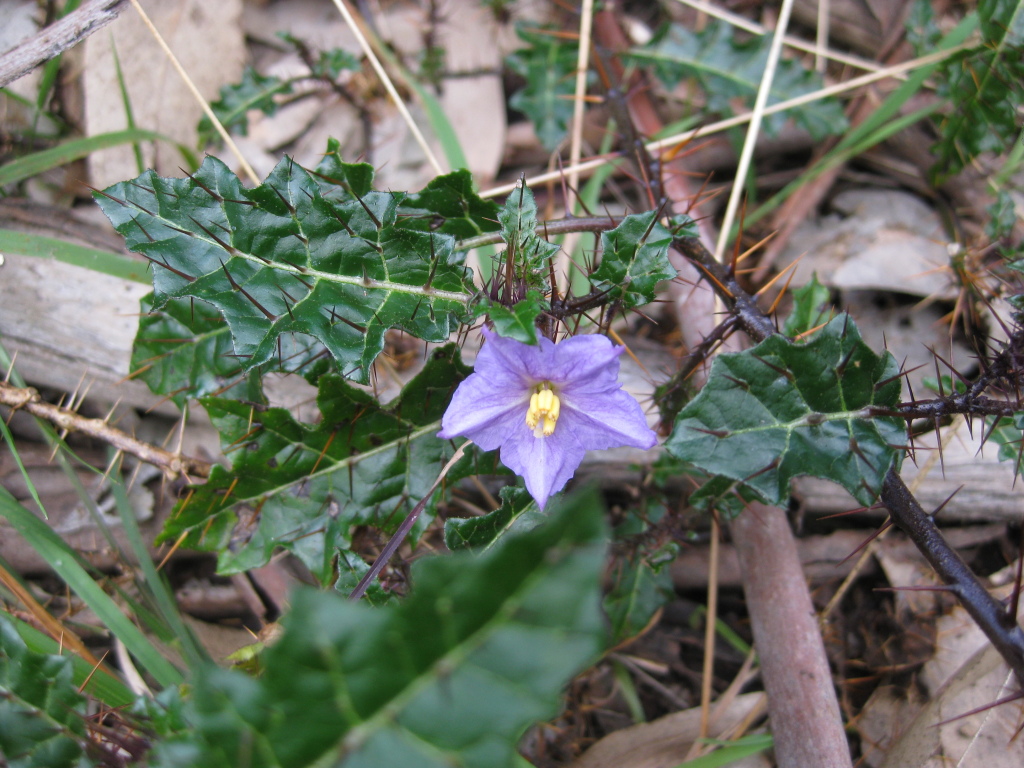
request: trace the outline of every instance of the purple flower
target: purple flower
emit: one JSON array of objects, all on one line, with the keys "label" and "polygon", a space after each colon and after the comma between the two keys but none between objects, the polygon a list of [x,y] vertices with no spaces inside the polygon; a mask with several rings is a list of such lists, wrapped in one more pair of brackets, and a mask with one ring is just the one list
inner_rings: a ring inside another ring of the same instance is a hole
[{"label": "purple flower", "polygon": [[525,479],[527,488],[542,509],[549,497],[563,488],[584,458],[586,451],[626,446],[648,449],[656,444],[656,435],[648,426],[638,402],[618,384],[619,356],[625,348],[614,346],[608,338],[598,335],[577,336],[555,344],[543,337],[535,346],[504,338],[484,328],[486,342],[477,358],[474,373],[461,383],[443,417],[440,438],[447,439],[465,435],[485,450],[500,448],[500,461]]}]

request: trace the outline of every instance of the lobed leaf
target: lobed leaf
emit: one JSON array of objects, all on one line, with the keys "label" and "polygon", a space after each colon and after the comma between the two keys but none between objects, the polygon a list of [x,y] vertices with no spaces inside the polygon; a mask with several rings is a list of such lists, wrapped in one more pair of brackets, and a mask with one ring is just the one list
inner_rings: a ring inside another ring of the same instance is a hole
[{"label": "lobed leaf", "polygon": [[154,265],[155,308],[174,298],[193,297],[213,304],[227,321],[236,355],[247,371],[277,358],[283,367],[282,345],[305,344],[294,340],[296,334],[314,338],[330,352],[345,375],[366,383],[370,366],[383,347],[385,330],[397,327],[425,340],[444,341],[455,329],[473,292],[470,272],[466,269],[450,235],[406,229],[397,221],[402,195],[369,191],[364,194],[346,178],[366,179],[362,166],[336,169],[346,177],[321,184],[309,172],[285,158],[261,186],[247,190],[221,161],[208,157],[195,175],[184,179],[163,179],[150,170],[134,181],[118,183],[97,196],[98,202],[130,248],[144,254]]},{"label": "lobed leaf", "polygon": [[169,300],[160,310],[153,309],[153,294],[149,293],[140,300],[140,322],[133,346],[130,367],[133,377],[141,379],[155,393],[166,396],[181,409],[191,399],[213,394],[254,402],[264,402],[259,369],[246,373],[243,365],[234,355],[229,329],[220,314],[210,304],[184,299]]},{"label": "lobed leaf", "polygon": [[[227,131],[245,135],[248,131],[248,113],[252,110],[258,110],[267,115],[274,115],[278,106],[275,97],[279,94],[287,94],[292,92],[291,83],[272,76],[263,76],[251,67],[246,67],[238,83],[223,86],[220,90],[220,98],[210,103],[212,110]],[[197,126],[200,147],[220,139],[209,118],[204,116]]]},{"label": "lobed leaf", "polygon": [[531,530],[547,517],[561,502],[561,496],[551,500],[552,507],[547,514],[538,509],[536,502],[525,487],[508,486],[500,490],[501,506],[487,514],[467,519],[449,518],[445,521],[444,532],[445,545],[452,551],[463,549],[488,549],[508,533]]},{"label": "lobed leaf", "polygon": [[485,298],[474,307],[474,316],[488,315],[496,332],[501,336],[511,338],[526,344],[537,345],[537,333],[536,322],[541,313],[551,306],[538,289],[530,289],[524,298],[515,303],[511,308]]},{"label": "lobed leaf", "polygon": [[609,621],[613,643],[617,645],[637,636],[648,626],[657,613],[675,597],[675,593],[669,566],[678,553],[678,546],[671,542],[659,551],[648,553],[637,553],[630,557],[624,557],[617,560],[610,576],[611,587],[604,599],[604,608]]},{"label": "lobed leaf", "polygon": [[884,476],[891,466],[898,467],[906,435],[905,423],[899,418],[873,416],[870,406],[895,406],[900,396],[899,369],[890,353],[876,355],[863,341],[849,316],[834,318],[807,343],[795,343],[774,335],[750,350],[716,357],[705,389],[681,411],[666,445],[671,454],[712,474],[741,482],[768,503],[782,504],[788,496],[790,479],[799,475],[812,475],[842,484],[861,504],[870,505],[879,493]]},{"label": "lobed leaf", "polygon": [[85,747],[89,742],[85,726],[88,710],[86,698],[79,693],[73,679],[72,659],[66,656],[41,654],[30,651],[14,627],[5,616],[0,615],[0,763],[11,768],[58,768],[95,765],[86,755]]},{"label": "lobed leaf", "polygon": [[998,459],[1002,462],[1013,462],[1016,476],[1024,473],[1024,413],[1016,413],[1012,419],[1006,417],[986,419],[986,434],[998,447]]},{"label": "lobed leaf", "polygon": [[186,712],[192,730],[156,747],[151,765],[167,768],[236,765],[289,768],[312,765],[495,768],[517,764],[516,741],[530,724],[556,714],[566,680],[594,658],[604,645],[605,631],[599,605],[605,534],[599,502],[593,494],[577,497],[543,527],[502,541],[502,545],[480,556],[468,552],[417,561],[412,570],[414,588],[402,604],[380,608],[349,602],[336,593],[297,590],[282,638],[262,655],[264,671],[257,680],[232,670],[211,668],[198,676]]},{"label": "lobed leaf", "polygon": [[481,198],[475,191],[471,174],[468,170],[460,169],[446,175],[433,178],[421,192],[407,194],[402,201],[400,215],[404,217],[406,226],[415,226],[414,222],[424,229],[441,232],[463,239],[495,231],[499,228],[498,218],[499,206],[494,201]]},{"label": "lobed leaf", "polygon": [[536,202],[531,190],[522,183],[509,196],[498,214],[502,236],[508,247],[507,256],[512,257],[516,272],[515,278],[522,282],[526,287],[544,287],[549,261],[557,252],[560,246],[549,242],[535,233],[538,223]]},{"label": "lobed leaf", "polygon": [[600,267],[590,275],[594,287],[607,292],[610,302],[621,302],[624,308],[631,308],[655,301],[655,289],[660,282],[674,278],[677,273],[668,260],[668,250],[674,236],[657,221],[658,211],[651,211],[646,213],[627,215],[615,229],[602,233],[601,238],[602,253]]},{"label": "lobed leaf", "polygon": [[512,108],[525,114],[533,123],[538,137],[546,149],[553,151],[565,137],[573,114],[573,100],[578,53],[578,46],[567,42],[549,30],[535,27],[517,26],[516,33],[528,46],[517,50],[506,58],[507,66],[526,81],[526,85],[512,95],[509,103]]},{"label": "lobed leaf", "polygon": [[[265,564],[279,546],[294,552],[325,583],[333,578],[335,549],[347,549],[353,525],[370,524],[392,531],[430,488],[441,466],[455,450],[450,442],[437,439],[442,414],[459,382],[471,371],[461,363],[455,345],[436,350],[422,372],[408,384],[396,400],[384,407],[370,394],[347,384],[339,375],[324,375],[319,378],[317,403],[322,417],[317,425],[299,423],[283,408],[259,408],[234,400],[207,398],[201,401],[221,435],[223,449],[233,461],[230,469],[215,465],[207,484],[195,487],[175,509],[159,539],[220,552],[219,567],[223,572],[238,572]],[[472,455],[461,460],[448,475],[450,482],[477,469]],[[417,533],[431,520],[429,512],[421,517]],[[243,521],[236,532],[240,511]]]},{"label": "lobed leaf", "polygon": [[[680,24],[673,24],[647,46],[633,50],[629,57],[641,65],[653,65],[658,76],[670,89],[686,78],[694,78],[704,92],[708,111],[727,115],[734,114],[736,100],[752,108],[767,63],[771,39],[770,35],[756,36],[742,42],[735,37],[732,25],[712,19],[702,32],[694,32]],[[823,98],[811,104],[764,117],[765,130],[773,134],[778,132],[790,116],[816,139],[846,131],[847,122],[840,102],[833,98]],[[778,63],[768,100],[770,105],[816,91],[823,86],[820,75],[803,67],[799,61],[782,58]]]}]

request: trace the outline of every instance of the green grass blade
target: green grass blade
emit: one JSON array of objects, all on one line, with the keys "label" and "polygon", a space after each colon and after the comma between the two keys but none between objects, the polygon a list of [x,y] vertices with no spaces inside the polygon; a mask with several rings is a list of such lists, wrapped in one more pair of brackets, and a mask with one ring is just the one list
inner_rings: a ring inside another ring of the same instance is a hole
[{"label": "green grass blade", "polygon": [[[94,672],[92,665],[76,656],[72,656],[74,683],[80,687],[89,679],[83,690],[111,708],[129,706],[136,698],[129,688],[118,680],[103,672]],[[29,649],[35,653],[52,654],[62,654],[59,643],[24,621],[10,614],[6,614],[6,619],[10,621]]]},{"label": "green grass blade", "polygon": [[[128,92],[116,46],[112,43],[112,50],[118,85],[125,113],[127,126],[130,131],[138,128],[135,120],[129,92]],[[145,167],[141,145],[137,142],[133,142],[132,145],[138,173],[144,173]]]},{"label": "green grass blade", "polygon": [[466,158],[460,142],[454,129],[437,98],[417,82],[413,77],[409,75],[408,84],[417,94],[421,101],[428,120],[435,135],[440,143],[451,170],[455,170],[468,167]]},{"label": "green grass blade", "polygon": [[135,657],[139,664],[163,687],[181,684],[183,678],[181,672],[165,659],[143,634],[100,587],[80,563],[77,554],[46,524],[24,507],[5,489],[0,486],[0,512],[71,588]]},{"label": "green grass blade", "polygon": [[136,516],[128,497],[127,490],[118,473],[111,473],[111,489],[129,546],[140,565],[146,586],[161,617],[171,629],[180,645],[189,664],[193,668],[211,661],[183,621],[173,596],[166,582],[158,572],[143,541]]},{"label": "green grass blade", "polygon": [[0,253],[9,253],[42,258],[47,258],[82,267],[123,279],[148,285],[151,281],[145,262],[129,258],[123,255],[78,245],[60,239],[0,228]]},{"label": "green grass blade", "polygon": [[13,458],[17,465],[20,472],[25,480],[27,488],[33,500],[46,518],[46,514],[44,508],[33,481],[31,479],[18,451],[14,440],[9,428],[4,420],[0,418],[0,434],[6,442]]},{"label": "green grass blade", "polygon": [[12,161],[0,167],[0,186],[16,183],[44,172],[82,158],[95,151],[134,142],[164,140],[177,146],[176,142],[156,132],[136,128],[106,133],[84,138],[70,140],[50,149],[39,151]]},{"label": "green grass blade", "polygon": [[754,734],[727,743],[720,749],[710,754],[679,764],[674,768],[720,768],[731,764],[746,757],[756,754],[770,748],[773,744],[772,736],[765,734]]}]

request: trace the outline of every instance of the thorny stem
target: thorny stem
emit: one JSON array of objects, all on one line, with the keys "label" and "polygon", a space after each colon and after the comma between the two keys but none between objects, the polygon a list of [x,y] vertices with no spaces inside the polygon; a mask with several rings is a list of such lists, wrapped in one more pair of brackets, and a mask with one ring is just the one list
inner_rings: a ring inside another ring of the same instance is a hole
[{"label": "thorny stem", "polygon": [[[985,588],[975,574],[943,538],[932,517],[922,508],[896,471],[890,468],[883,482],[880,499],[888,510],[893,523],[906,533],[943,580],[951,587],[966,609],[1016,675],[1019,683],[1024,684],[1024,633],[1016,620]],[[679,238],[673,243],[708,274],[712,286],[734,313],[742,326],[755,342],[759,342],[777,332],[772,322],[756,305],[752,297],[742,289],[724,267],[716,262],[706,248],[693,238]],[[898,415],[909,415],[915,406],[928,406],[922,410],[929,416],[947,416],[958,412],[956,403],[980,402],[980,388],[976,382],[964,395],[955,395],[929,403],[909,404]],[[994,380],[991,370],[982,375],[986,385]],[[999,359],[996,365],[1005,365],[1005,360]]]},{"label": "thorny stem", "polygon": [[60,407],[44,401],[34,388],[19,388],[0,380],[0,405],[8,406],[13,410],[21,410],[51,423],[60,429],[83,434],[102,441],[118,450],[161,468],[171,478],[182,474],[191,478],[207,478],[213,466],[208,462],[171,452],[140,440],[100,419],[86,417],[72,410]]}]

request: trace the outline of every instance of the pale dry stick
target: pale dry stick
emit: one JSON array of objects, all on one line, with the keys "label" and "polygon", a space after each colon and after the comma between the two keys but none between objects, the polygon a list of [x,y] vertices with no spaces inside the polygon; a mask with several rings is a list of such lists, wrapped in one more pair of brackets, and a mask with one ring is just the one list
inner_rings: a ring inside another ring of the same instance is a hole
[{"label": "pale dry stick", "polygon": [[[917,68],[942,61],[970,47],[966,43],[947,50],[938,52],[867,74],[836,85],[826,87],[767,107],[763,112],[764,117],[831,96],[844,93],[874,82],[899,75]],[[751,112],[740,115],[645,144],[645,148],[652,153],[679,145],[698,137],[706,137],[746,123],[751,119]],[[599,157],[556,171],[536,175],[525,180],[526,185],[533,187],[561,178],[563,174],[573,172],[588,173],[621,158],[619,154]],[[481,197],[489,198],[508,194],[516,189],[516,183],[494,187],[481,193]]]},{"label": "pale dry stick", "polygon": [[717,516],[712,516],[708,578],[706,620],[704,643],[705,642],[701,686],[701,713],[698,736],[702,739],[707,737],[710,723],[710,706],[711,702],[717,613],[718,580],[720,549],[720,528]]},{"label": "pale dry stick", "polygon": [[755,100],[734,179],[714,253],[715,260],[722,263],[727,245],[731,238],[731,230],[744,193],[744,180],[750,167],[756,143],[779,59],[781,55],[783,37],[788,26],[794,0],[784,0],[769,51],[768,57]]},{"label": "pale dry stick", "polygon": [[39,31],[36,35],[20,43],[0,56],[0,87],[6,86],[47,61],[60,55],[117,18],[124,0],[96,0],[86,4]]},{"label": "pale dry stick", "polygon": [[[859,576],[869,558],[873,556],[893,526],[889,526],[873,539],[861,553],[857,561],[826,606],[819,615],[819,625],[824,629],[832,613],[844,597],[846,593]],[[943,452],[966,421],[963,415],[957,415],[944,435],[940,439],[941,443],[938,450],[929,455],[908,487],[911,493],[915,494],[924,480],[939,460]]]},{"label": "pale dry stick", "polygon": [[818,11],[818,21],[816,31],[815,69],[819,72],[824,73],[826,68],[826,59],[821,51],[827,50],[830,26],[830,0],[819,0]]},{"label": "pale dry stick", "polygon": [[[581,13],[572,128],[570,146],[570,167],[576,166],[580,163],[582,152],[582,138],[584,119],[587,77],[593,25],[593,12],[594,0],[583,0]],[[556,280],[560,282],[563,294],[570,284],[569,278],[570,256],[580,239],[579,233],[570,233],[565,239],[557,259]],[[571,172],[567,182],[570,193],[574,192],[579,195],[580,172]],[[576,207],[578,200],[565,200],[566,213],[571,213]]]},{"label": "pale dry stick", "polygon": [[256,185],[260,184],[261,180],[215,114],[207,101],[202,95],[188,74],[142,7],[138,0],[130,0],[144,24],[165,54],[175,70],[199,104],[207,118],[209,119],[229,150],[236,158],[245,175]]},{"label": "pale dry stick", "polygon": [[[783,39],[784,45],[794,49],[813,54],[818,58],[835,61],[859,69],[871,72],[878,71],[883,68],[877,62],[829,49],[826,44],[815,44],[787,34]],[[742,16],[700,0],[675,0],[680,3],[725,21],[734,26],[748,32],[759,35],[769,34],[771,30]]]},{"label": "pale dry stick", "polygon": [[396,89],[393,83],[353,15],[350,11],[345,0],[331,0],[353,33],[363,51],[384,87],[437,176],[445,172]]}]

